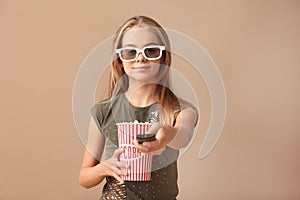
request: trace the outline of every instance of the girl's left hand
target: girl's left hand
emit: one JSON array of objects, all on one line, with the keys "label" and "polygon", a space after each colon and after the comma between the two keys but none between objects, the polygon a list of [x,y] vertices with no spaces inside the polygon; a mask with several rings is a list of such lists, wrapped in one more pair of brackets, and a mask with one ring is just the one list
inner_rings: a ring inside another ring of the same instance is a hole
[{"label": "girl's left hand", "polygon": [[140,151],[144,153],[148,153],[153,152],[154,154],[158,154],[162,153],[165,148],[169,142],[173,139],[176,134],[176,129],[173,127],[167,125],[163,125],[162,123],[157,122],[153,124],[149,130],[148,133],[155,133],[156,135],[156,140],[147,142],[143,142],[142,144],[138,144],[137,140],[135,138],[134,143],[134,144]]}]

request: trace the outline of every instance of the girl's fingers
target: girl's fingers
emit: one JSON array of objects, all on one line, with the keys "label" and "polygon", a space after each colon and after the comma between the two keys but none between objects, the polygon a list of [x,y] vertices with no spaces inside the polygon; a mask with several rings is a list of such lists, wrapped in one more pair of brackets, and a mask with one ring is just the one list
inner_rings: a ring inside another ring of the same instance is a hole
[{"label": "girl's fingers", "polygon": [[121,183],[123,184],[124,182],[123,178],[122,180],[121,177],[119,175],[113,172],[112,175],[115,179],[116,179]]},{"label": "girl's fingers", "polygon": [[141,144],[137,144],[139,143],[135,140],[134,139],[134,144],[141,152],[146,153],[152,152],[160,149],[161,148],[162,148],[160,141],[157,140],[149,142],[144,142]]},{"label": "girl's fingers", "polygon": [[122,171],[120,168],[127,168],[130,166],[127,166],[123,163],[119,161],[119,158],[122,152],[123,154],[124,150],[121,148],[117,148],[119,149],[116,149],[112,157],[109,159],[101,163],[106,167],[106,172],[107,176],[111,176],[118,180],[120,183],[124,183],[120,176],[125,176],[129,175],[127,173]]},{"label": "girl's fingers", "polygon": [[107,173],[106,171],[107,176],[114,176],[116,179],[116,176],[120,176],[124,175],[122,176],[127,176],[127,173],[125,172],[123,172],[115,166],[110,164],[104,163],[106,164],[102,163],[107,169]]},{"label": "girl's fingers", "polygon": [[156,122],[152,124],[150,128],[147,132],[148,133],[157,133],[159,129],[163,127],[163,125],[161,123],[157,122]]},{"label": "girl's fingers", "polygon": [[124,151],[124,150],[125,149],[119,148],[115,150],[113,155],[114,159],[115,157],[118,161],[120,156]]},{"label": "girl's fingers", "polygon": [[104,166],[112,171],[120,170],[118,169],[120,168],[129,168],[129,164],[128,166],[124,164],[123,163],[116,160],[111,160],[107,162],[102,162],[102,166],[103,164]]},{"label": "girl's fingers", "polygon": [[130,165],[127,166],[126,164],[119,161],[116,161],[115,164],[116,167],[123,168],[128,168],[129,166]]},{"label": "girl's fingers", "polygon": [[122,175],[126,176],[127,174],[128,173],[124,172],[121,170],[115,167],[113,168],[112,169],[113,173],[115,173],[119,175],[119,176]]}]

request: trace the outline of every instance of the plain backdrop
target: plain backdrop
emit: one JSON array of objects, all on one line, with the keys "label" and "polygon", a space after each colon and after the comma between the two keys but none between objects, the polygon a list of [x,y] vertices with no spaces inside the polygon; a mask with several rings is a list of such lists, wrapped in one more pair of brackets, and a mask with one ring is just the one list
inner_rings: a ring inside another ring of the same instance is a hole
[{"label": "plain backdrop", "polygon": [[[203,160],[198,160],[198,153],[209,123],[210,115],[210,100],[204,82],[192,83],[201,92],[197,94],[201,108],[201,118],[198,134],[190,148],[179,160],[179,181],[180,193],[178,199],[191,200],[273,200],[280,199],[293,200],[300,199],[300,124],[300,1],[248,1],[244,0],[212,1],[174,1],[170,0],[162,1],[91,1],[1,0],[0,5],[0,142],[0,200],[31,199],[46,200],[51,199],[62,200],[98,199],[101,191],[101,185],[88,190],[79,185],[78,179],[84,148],[79,138],[74,124],[72,112],[72,91],[77,72],[90,51],[98,44],[113,34],[123,21],[135,15],[144,15],[152,17],[165,27],[179,31],[191,37],[205,48],[217,65],[225,85],[227,96],[227,114],[224,128],[220,139],[212,152]],[[178,58],[177,65],[187,76],[191,76],[191,68]]]}]

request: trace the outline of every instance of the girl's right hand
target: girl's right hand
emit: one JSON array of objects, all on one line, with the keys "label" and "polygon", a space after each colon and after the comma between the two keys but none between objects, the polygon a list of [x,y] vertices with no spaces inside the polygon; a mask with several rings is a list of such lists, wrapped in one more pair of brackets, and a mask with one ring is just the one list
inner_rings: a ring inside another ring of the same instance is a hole
[{"label": "girl's right hand", "polygon": [[104,161],[98,164],[102,165],[105,169],[104,172],[106,176],[111,176],[118,180],[120,183],[124,183],[123,179],[119,176],[127,176],[127,174],[126,172],[122,172],[120,168],[127,168],[130,166],[127,166],[121,162],[120,161],[120,155],[125,151],[121,148],[119,148],[115,150],[113,156],[107,160]]}]

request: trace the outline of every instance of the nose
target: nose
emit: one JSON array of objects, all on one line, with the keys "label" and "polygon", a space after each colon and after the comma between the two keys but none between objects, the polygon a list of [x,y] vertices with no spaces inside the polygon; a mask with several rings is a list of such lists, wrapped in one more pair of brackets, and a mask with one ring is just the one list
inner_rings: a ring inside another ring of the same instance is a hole
[{"label": "nose", "polygon": [[145,62],[146,60],[146,59],[140,51],[136,60],[136,62]]}]

